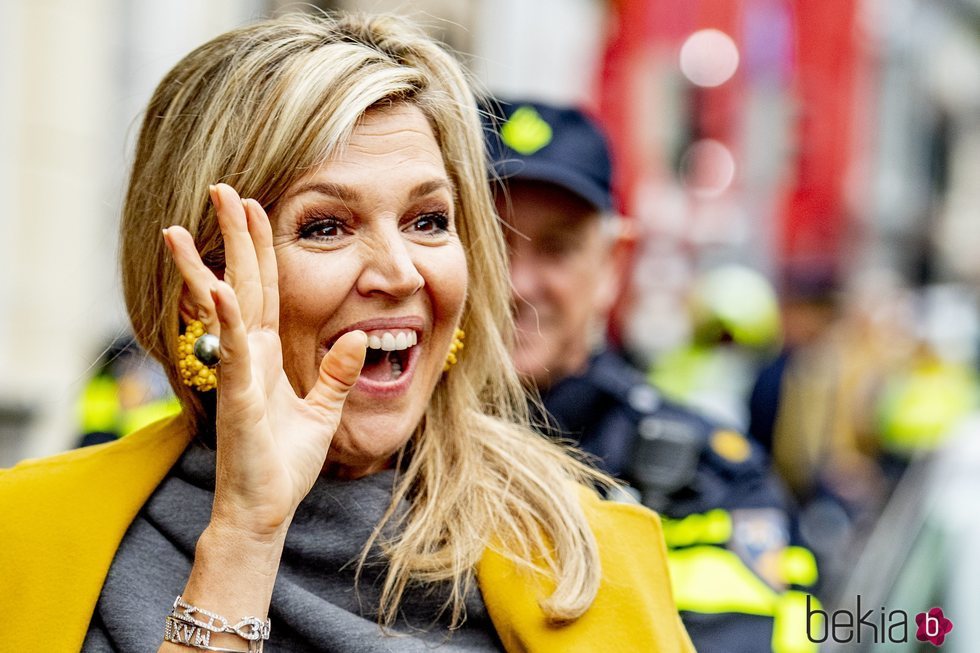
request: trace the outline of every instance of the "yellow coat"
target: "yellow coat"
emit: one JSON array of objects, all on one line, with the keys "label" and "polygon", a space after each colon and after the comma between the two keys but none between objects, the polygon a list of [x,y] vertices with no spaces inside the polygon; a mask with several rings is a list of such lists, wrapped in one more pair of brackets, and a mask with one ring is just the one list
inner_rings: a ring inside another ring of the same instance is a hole
[{"label": "yellow coat", "polygon": [[[0,649],[12,651],[74,652],[80,649],[105,578],[117,548],[130,523],[189,443],[190,436],[177,418],[169,418],[111,444],[77,450],[46,459],[26,461],[9,470],[0,470],[0,616]],[[543,584],[534,583],[500,555],[487,551],[478,565],[477,576],[489,614],[508,652],[562,653],[607,651],[649,653],[690,653],[694,652],[673,603],[660,524],[655,514],[636,506],[605,502],[584,493],[583,504],[600,546],[604,580],[593,607],[579,620],[562,627],[549,626],[537,604]]]}]

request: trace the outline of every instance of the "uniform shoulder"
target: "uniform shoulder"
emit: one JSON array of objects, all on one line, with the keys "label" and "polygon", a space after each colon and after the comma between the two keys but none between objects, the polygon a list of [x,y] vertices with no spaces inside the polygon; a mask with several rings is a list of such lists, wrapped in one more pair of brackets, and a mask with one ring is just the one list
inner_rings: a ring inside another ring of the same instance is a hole
[{"label": "uniform shoulder", "polygon": [[722,425],[690,408],[657,394],[656,403],[644,411],[636,411],[634,444],[626,473],[628,478],[644,497],[644,502],[671,515],[706,509],[720,505],[734,506],[746,503],[753,505],[784,505],[771,480],[765,453],[760,446],[739,430]]},{"label": "uniform shoulder", "polygon": [[639,425],[645,423],[660,423],[668,428],[675,427],[686,435],[706,439],[716,426],[708,419],[694,410],[668,398],[646,379],[645,375],[620,355],[611,351],[606,351],[595,358],[589,369],[588,376],[593,383],[611,397],[624,409],[631,413],[635,422]]},{"label": "uniform shoulder", "polygon": [[746,434],[737,428],[717,422],[691,408],[667,399],[662,399],[656,410],[649,415],[657,422],[670,425],[676,430],[682,430],[701,440],[701,460],[703,465],[734,473],[750,470],[763,470],[766,466],[766,456],[761,446]]}]

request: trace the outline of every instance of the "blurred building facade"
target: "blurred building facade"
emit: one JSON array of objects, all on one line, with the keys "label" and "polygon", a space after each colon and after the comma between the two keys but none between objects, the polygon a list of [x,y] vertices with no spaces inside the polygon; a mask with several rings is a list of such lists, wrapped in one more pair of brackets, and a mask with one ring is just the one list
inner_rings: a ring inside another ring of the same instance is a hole
[{"label": "blurred building facade", "polygon": [[0,193],[6,205],[0,215],[0,429],[0,466],[10,465],[21,457],[49,454],[71,446],[77,434],[76,402],[104,345],[127,329],[117,272],[116,235],[127,170],[140,112],[157,82],[178,59],[199,43],[261,14],[264,3],[237,0],[156,2],[119,0],[41,1],[1,0],[0,5],[0,133]]}]

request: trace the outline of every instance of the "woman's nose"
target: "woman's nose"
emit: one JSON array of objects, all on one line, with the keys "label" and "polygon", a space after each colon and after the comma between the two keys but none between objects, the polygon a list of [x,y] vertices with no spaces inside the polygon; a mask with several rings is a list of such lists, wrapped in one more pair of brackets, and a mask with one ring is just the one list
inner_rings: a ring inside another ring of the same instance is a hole
[{"label": "woman's nose", "polygon": [[412,295],[423,287],[425,282],[412,257],[408,243],[399,229],[391,228],[377,234],[365,243],[367,260],[357,284],[358,292],[363,295],[383,294],[395,297],[406,297]]}]

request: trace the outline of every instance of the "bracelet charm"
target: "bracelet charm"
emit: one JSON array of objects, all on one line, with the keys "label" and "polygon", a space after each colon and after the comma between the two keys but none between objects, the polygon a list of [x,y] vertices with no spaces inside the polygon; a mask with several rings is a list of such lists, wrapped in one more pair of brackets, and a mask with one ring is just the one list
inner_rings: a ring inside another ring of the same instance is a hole
[{"label": "bracelet charm", "polygon": [[[178,596],[175,600],[170,613],[166,618],[164,637],[165,641],[203,650],[236,653],[261,653],[265,640],[269,639],[271,628],[271,622],[268,618],[264,622],[256,617],[245,617],[233,625],[227,618],[213,612],[191,605]],[[211,633],[226,633],[235,635],[247,642],[247,649],[233,649],[210,646]]]},{"label": "bracelet charm", "polygon": [[210,641],[211,631],[196,625],[184,622],[180,620],[172,615],[168,615],[165,624],[165,629],[164,640],[168,642],[176,643],[199,648],[210,646]]}]

